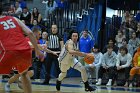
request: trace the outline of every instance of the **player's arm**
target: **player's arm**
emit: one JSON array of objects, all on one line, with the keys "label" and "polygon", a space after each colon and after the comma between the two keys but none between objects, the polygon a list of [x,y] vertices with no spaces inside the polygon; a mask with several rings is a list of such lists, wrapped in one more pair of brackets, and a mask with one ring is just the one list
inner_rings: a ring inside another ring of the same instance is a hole
[{"label": "player's arm", "polygon": [[77,51],[74,50],[73,46],[73,42],[69,41],[68,45],[66,46],[68,50],[71,55],[80,56],[84,56],[82,57],[86,56],[86,53],[81,52]]},{"label": "player's arm", "polygon": [[23,23],[19,20],[20,19],[15,18],[22,29],[23,32],[27,35],[28,35],[30,40],[34,47],[37,53],[39,50],[39,46],[38,48],[37,43],[34,35],[32,31]]},{"label": "player's arm", "polygon": [[52,53],[54,55],[58,56],[57,53],[57,52],[52,51],[49,49],[46,48],[42,50],[48,53]]},{"label": "player's arm", "polygon": [[[48,53],[51,53],[57,56],[58,56],[57,53],[58,52],[51,51],[49,48],[48,50],[46,46],[42,46],[41,44],[37,44],[37,45],[39,49]],[[31,48],[35,48],[34,47],[30,41],[28,42]]]}]

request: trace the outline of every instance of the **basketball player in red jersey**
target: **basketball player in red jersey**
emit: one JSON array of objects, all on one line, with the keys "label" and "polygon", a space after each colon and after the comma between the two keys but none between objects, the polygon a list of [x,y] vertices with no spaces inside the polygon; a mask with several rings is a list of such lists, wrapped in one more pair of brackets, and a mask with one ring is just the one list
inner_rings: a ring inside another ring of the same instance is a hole
[{"label": "basketball player in red jersey", "polygon": [[12,68],[16,68],[20,74],[21,75],[21,79],[23,83],[23,87],[24,93],[32,93],[31,85],[30,80],[27,74],[27,71],[28,69],[31,65],[31,50],[30,46],[25,38],[23,34],[25,34],[29,36],[30,40],[34,47],[36,52],[37,53],[35,54],[43,57],[44,56],[40,51],[37,45],[36,40],[33,34],[30,29],[25,26],[19,19],[13,17],[7,16],[3,16],[2,13],[2,9],[3,11],[1,4],[0,6],[0,74],[9,74],[11,72]]}]

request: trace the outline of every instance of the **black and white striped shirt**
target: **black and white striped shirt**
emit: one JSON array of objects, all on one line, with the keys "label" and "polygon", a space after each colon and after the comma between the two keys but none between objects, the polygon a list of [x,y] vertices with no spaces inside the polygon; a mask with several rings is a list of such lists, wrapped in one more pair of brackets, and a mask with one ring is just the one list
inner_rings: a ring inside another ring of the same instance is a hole
[{"label": "black and white striped shirt", "polygon": [[48,41],[47,39],[48,43],[48,48],[55,51],[56,49],[58,52],[58,48],[59,50],[61,46],[60,45],[60,41],[62,41],[62,39],[59,35],[55,34],[52,34],[48,36]]}]

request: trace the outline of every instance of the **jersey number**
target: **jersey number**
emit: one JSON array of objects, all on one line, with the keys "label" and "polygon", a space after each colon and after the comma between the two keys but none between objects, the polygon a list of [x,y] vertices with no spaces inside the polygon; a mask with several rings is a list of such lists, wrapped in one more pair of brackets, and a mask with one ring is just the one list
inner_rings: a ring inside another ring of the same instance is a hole
[{"label": "jersey number", "polygon": [[15,28],[16,26],[12,21],[12,19],[8,19],[10,20],[2,21],[1,24],[3,24],[4,28],[4,30],[7,30],[11,28]]}]

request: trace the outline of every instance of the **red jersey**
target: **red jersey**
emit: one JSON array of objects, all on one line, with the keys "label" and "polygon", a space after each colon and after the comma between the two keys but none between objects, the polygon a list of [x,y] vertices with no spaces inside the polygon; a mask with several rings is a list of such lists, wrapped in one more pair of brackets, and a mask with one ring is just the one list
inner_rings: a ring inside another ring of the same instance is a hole
[{"label": "red jersey", "polygon": [[15,18],[14,18],[10,16],[6,16],[1,18],[0,19],[0,50],[23,50],[30,49],[30,47],[24,35],[23,34],[22,28],[21,28]]}]

